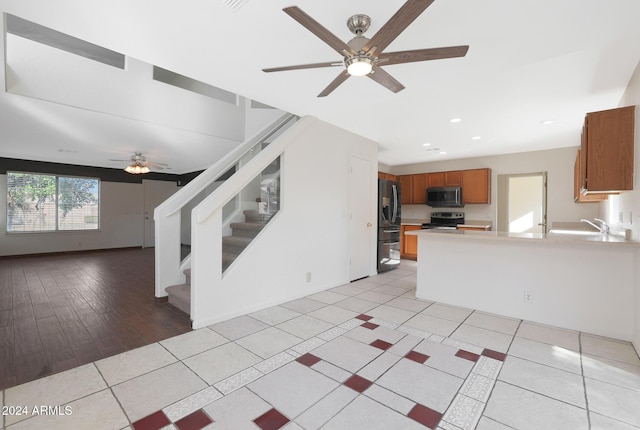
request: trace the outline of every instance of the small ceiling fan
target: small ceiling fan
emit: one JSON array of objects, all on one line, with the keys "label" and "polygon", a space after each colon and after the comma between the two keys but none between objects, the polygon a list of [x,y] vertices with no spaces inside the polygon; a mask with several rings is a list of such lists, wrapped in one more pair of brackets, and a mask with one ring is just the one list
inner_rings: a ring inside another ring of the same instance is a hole
[{"label": "small ceiling fan", "polygon": [[147,161],[146,157],[141,154],[143,153],[135,152],[128,160],[120,159],[109,159],[109,161],[122,162],[129,162],[129,164],[123,169],[127,172],[133,174],[142,174],[149,173],[152,167],[155,170],[162,170],[168,168],[168,164],[164,163],[155,162]]},{"label": "small ceiling fan", "polygon": [[343,61],[318,63],[263,69],[264,72],[273,72],[303,69],[342,66],[347,67],[317,97],[324,97],[328,95],[351,76],[367,76],[395,93],[405,88],[402,84],[381,68],[381,66],[466,56],[468,45],[402,51],[383,53],[384,49],[422,13],[435,0],[408,0],[382,27],[370,40],[363,35],[369,27],[371,20],[368,15],[355,15],[349,18],[347,22],[348,29],[356,36],[348,42],[344,42],[296,6],[284,8],[285,12],[343,56]]}]

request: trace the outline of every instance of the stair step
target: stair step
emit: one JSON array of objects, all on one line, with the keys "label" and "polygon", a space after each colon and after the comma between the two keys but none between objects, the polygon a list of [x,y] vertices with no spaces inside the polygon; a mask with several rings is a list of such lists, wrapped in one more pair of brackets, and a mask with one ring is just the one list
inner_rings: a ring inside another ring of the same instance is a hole
[{"label": "stair step", "polygon": [[250,210],[244,210],[243,213],[245,217],[245,221],[249,223],[257,223],[266,224],[272,216],[271,214],[262,214],[257,210],[248,209]]},{"label": "stair step", "polygon": [[168,295],[168,301],[169,303],[187,314],[190,314],[190,285],[186,284],[181,284],[177,285],[170,286],[165,289]]},{"label": "stair step", "polygon": [[252,238],[241,237],[237,236],[226,236],[222,238],[222,245],[223,253],[240,254],[252,240]]},{"label": "stair step", "polygon": [[233,236],[240,237],[254,238],[259,232],[263,229],[264,225],[263,223],[253,223],[246,222],[242,223],[230,223],[233,232]]}]

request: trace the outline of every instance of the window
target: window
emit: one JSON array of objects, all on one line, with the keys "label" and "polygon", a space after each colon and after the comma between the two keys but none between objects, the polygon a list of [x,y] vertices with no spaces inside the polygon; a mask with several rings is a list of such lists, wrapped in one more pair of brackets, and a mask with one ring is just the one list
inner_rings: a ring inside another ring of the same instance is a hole
[{"label": "window", "polygon": [[94,178],[66,177],[53,175],[17,172],[7,172],[7,232],[37,232],[83,230],[97,230],[99,226],[99,180]]}]

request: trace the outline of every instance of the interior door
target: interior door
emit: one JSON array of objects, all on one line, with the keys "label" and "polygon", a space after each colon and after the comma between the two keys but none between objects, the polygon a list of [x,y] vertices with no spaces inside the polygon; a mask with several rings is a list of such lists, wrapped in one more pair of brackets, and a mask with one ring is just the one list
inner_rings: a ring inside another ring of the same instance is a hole
[{"label": "interior door", "polygon": [[155,247],[154,213],[155,208],[178,190],[176,182],[166,181],[143,180],[144,200],[144,238],[143,247]]},{"label": "interior door", "polygon": [[[499,207],[499,230],[517,233],[546,233],[547,221],[546,206],[547,172],[540,173],[505,175],[499,181],[500,194],[504,203],[501,211]],[[503,215],[501,220],[500,213]]]},{"label": "interior door", "polygon": [[350,266],[350,281],[368,276],[371,272],[372,262],[372,257],[376,252],[376,242],[375,238],[376,228],[374,224],[374,220],[377,212],[374,203],[374,198],[377,194],[377,187],[373,186],[371,167],[371,160],[360,158],[352,155],[349,189],[349,220]]}]

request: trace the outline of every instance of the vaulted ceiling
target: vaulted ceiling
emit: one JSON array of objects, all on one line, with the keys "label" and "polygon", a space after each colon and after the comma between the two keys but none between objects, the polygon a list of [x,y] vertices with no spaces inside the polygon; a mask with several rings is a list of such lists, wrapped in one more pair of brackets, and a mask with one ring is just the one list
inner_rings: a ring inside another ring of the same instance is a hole
[{"label": "vaulted ceiling", "polygon": [[[457,45],[470,45],[466,57],[386,66],[386,70],[407,88],[395,94],[366,77],[352,77],[326,97],[316,97],[341,71],[340,67],[264,73],[262,68],[341,60],[339,54],[281,10],[291,1],[227,0],[196,0],[179,3],[167,0],[113,0],[106,2],[79,0],[0,0],[2,11],[117,52],[145,64],[154,65],[297,115],[311,115],[379,142],[381,163],[393,165],[579,145],[581,123],[586,112],[616,107],[640,59],[640,2],[633,0],[586,1],[582,0],[437,0],[388,46],[387,52]],[[156,160],[174,165],[177,173],[199,169],[236,143],[236,136],[222,136],[210,130],[162,121],[126,118],[113,113],[4,92],[0,96],[0,157],[25,158],[113,167],[107,159],[126,157],[134,150],[143,150]],[[401,0],[298,1],[294,3],[343,41],[353,37],[345,23],[353,14],[368,14],[373,22],[365,35],[371,37],[405,2]],[[139,107],[145,103],[131,94],[111,101]],[[34,58],[26,58],[21,67],[33,63],[45,76],[48,68]],[[8,67],[4,80],[21,81]],[[110,83],[95,78],[95,88],[106,88]],[[90,90],[82,95],[88,99],[96,95]],[[84,80],[95,75],[84,73]]]}]

